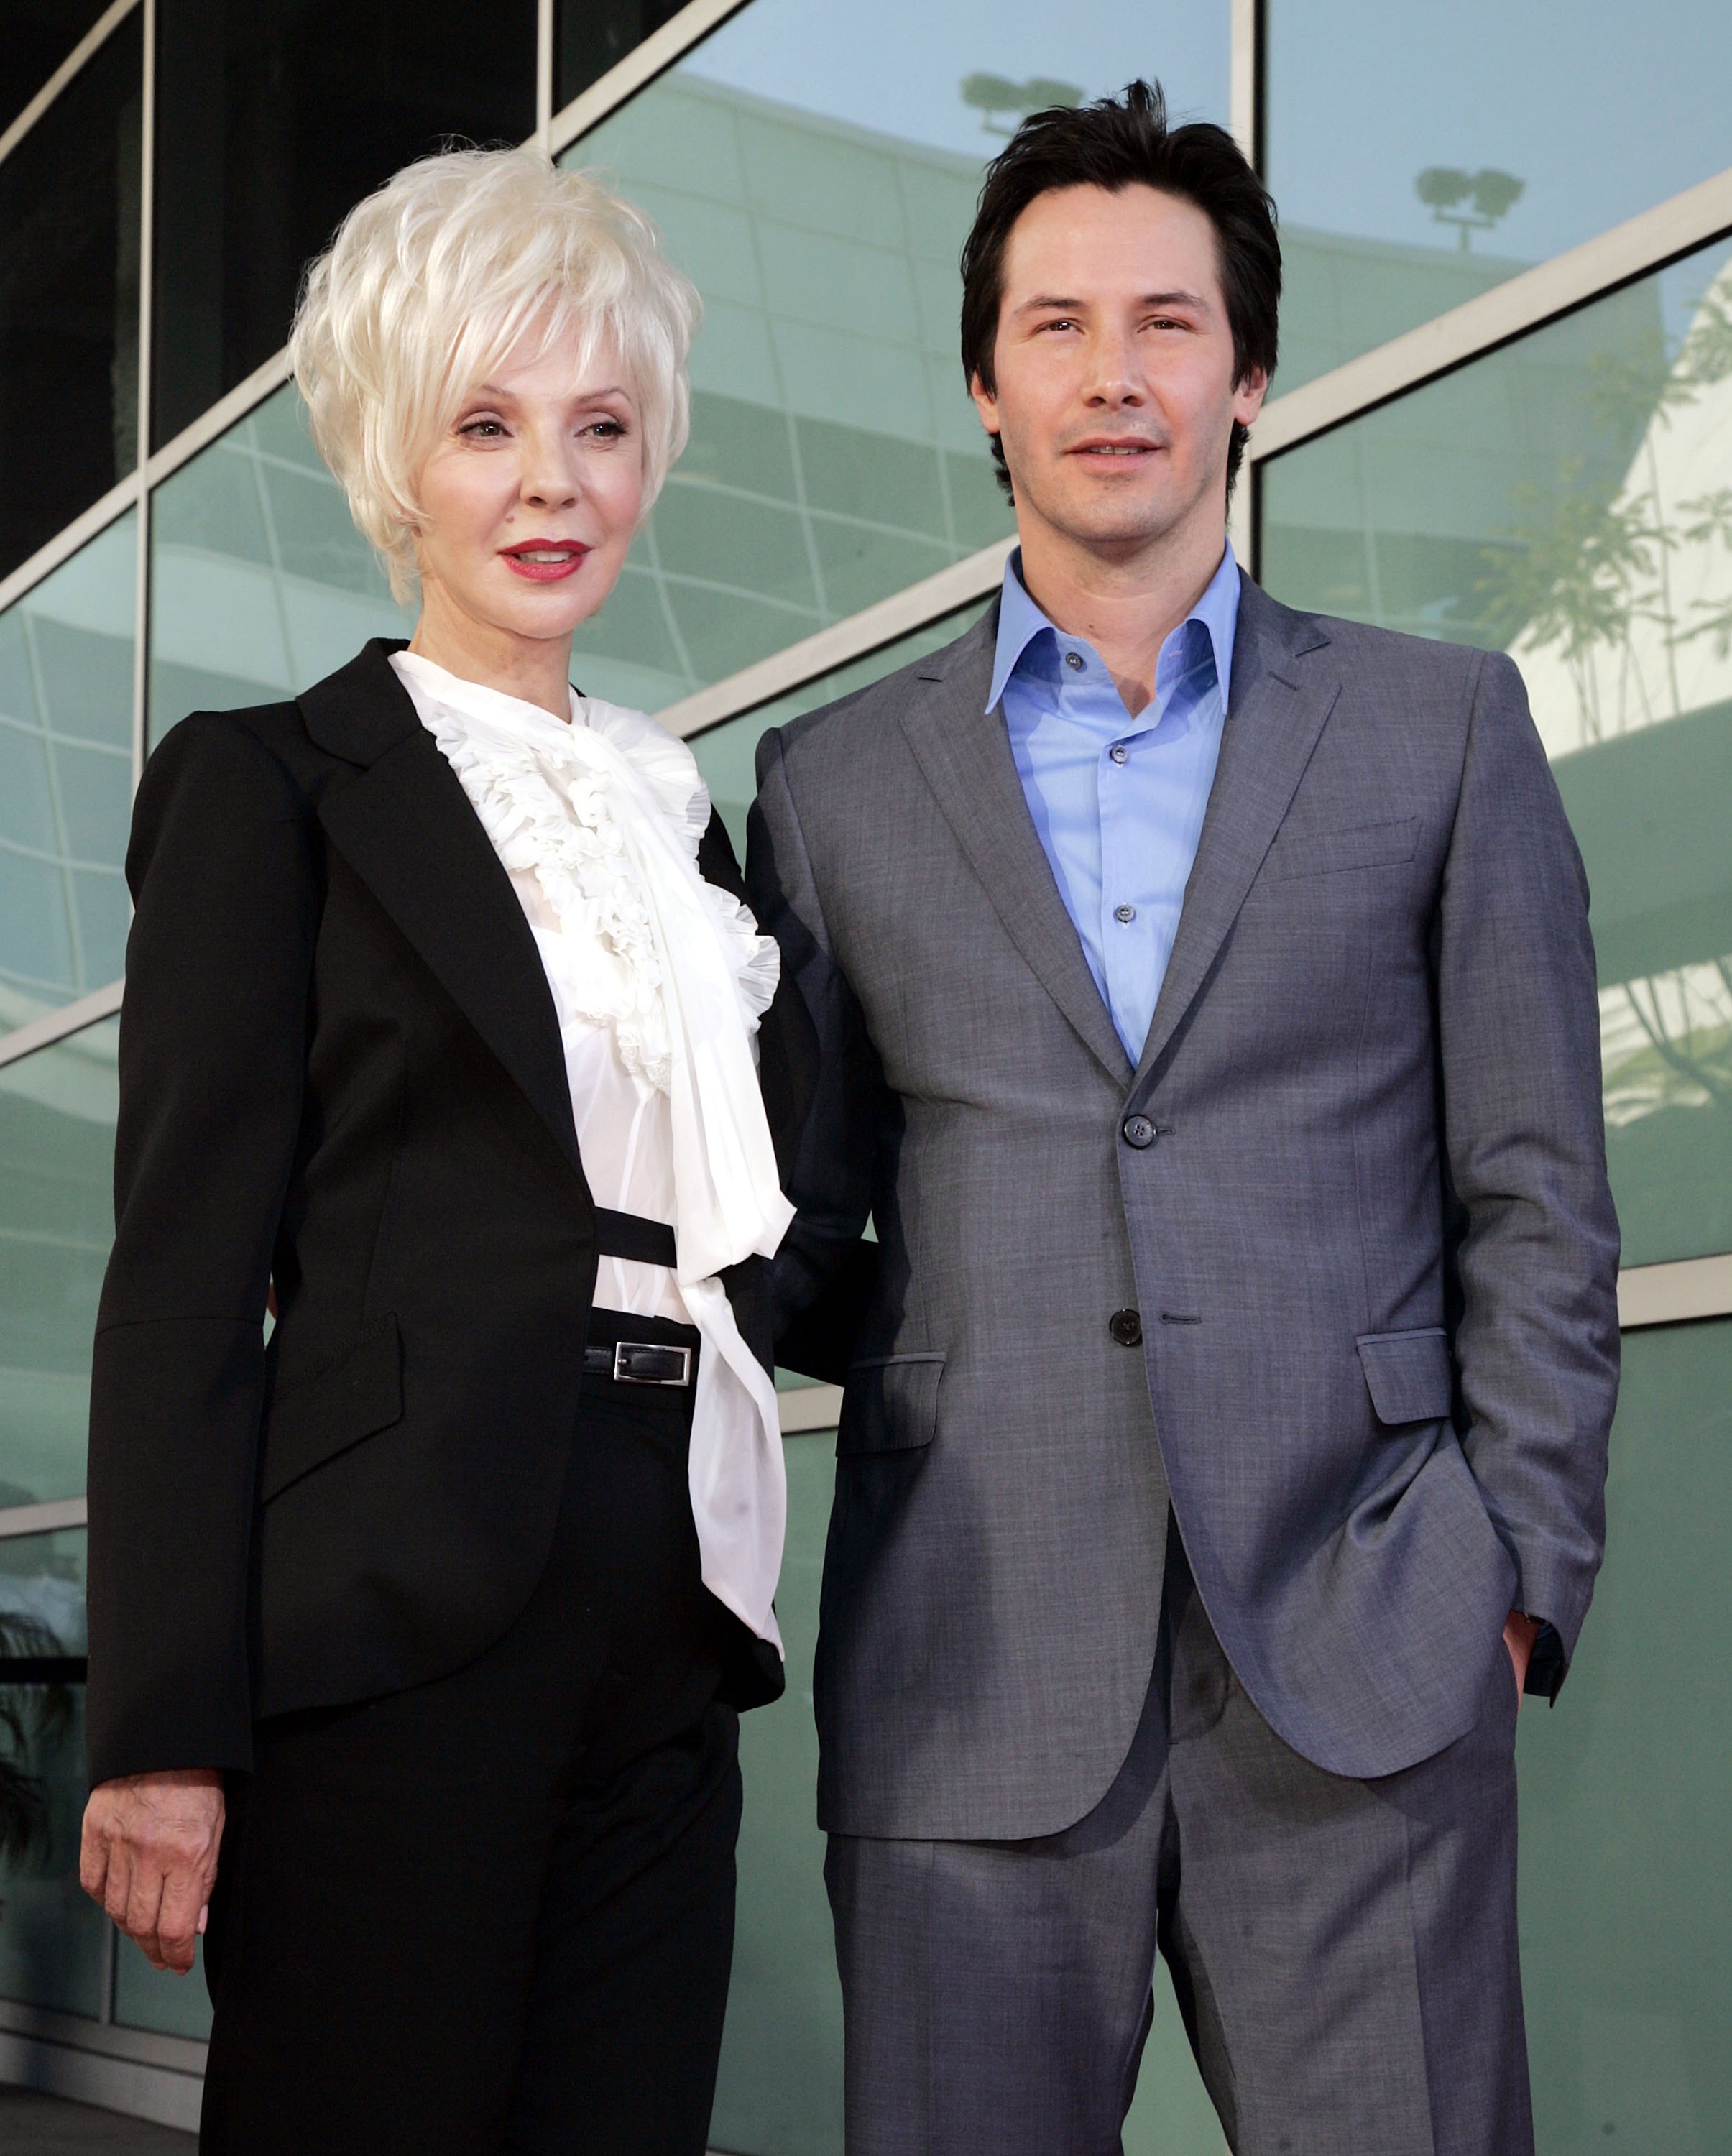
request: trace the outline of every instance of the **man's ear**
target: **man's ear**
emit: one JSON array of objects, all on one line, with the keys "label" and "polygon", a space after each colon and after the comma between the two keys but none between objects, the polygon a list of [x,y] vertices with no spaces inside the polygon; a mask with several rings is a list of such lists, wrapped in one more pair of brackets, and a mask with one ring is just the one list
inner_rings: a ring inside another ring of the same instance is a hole
[{"label": "man's ear", "polygon": [[1261,409],[1267,391],[1269,378],[1267,372],[1261,367],[1254,367],[1248,370],[1236,386],[1233,417],[1237,423],[1248,428],[1253,423]]},{"label": "man's ear", "polygon": [[1001,431],[995,393],[988,389],[977,369],[969,377],[969,391],[985,432],[994,436]]}]

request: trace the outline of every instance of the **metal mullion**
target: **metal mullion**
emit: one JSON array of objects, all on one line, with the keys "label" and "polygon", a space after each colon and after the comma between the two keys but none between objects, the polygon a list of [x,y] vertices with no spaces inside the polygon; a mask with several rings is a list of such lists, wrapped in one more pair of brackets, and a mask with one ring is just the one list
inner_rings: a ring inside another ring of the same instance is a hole
[{"label": "metal mullion", "polygon": [[1260,460],[1282,453],[1584,308],[1732,233],[1732,167],[1629,220],[1534,267],[1268,403],[1257,424],[1247,457]]},{"label": "metal mullion", "polygon": [[544,147],[548,142],[552,116],[555,0],[537,0],[536,65],[535,138]]},{"label": "metal mullion", "polygon": [[637,45],[601,78],[551,118],[547,146],[555,157],[674,64],[727,18],[748,4],[749,0],[691,0],[677,15]]},{"label": "metal mullion", "polygon": [[10,608],[136,503],[141,491],[141,476],[135,470],[66,525],[0,583],[0,613]]},{"label": "metal mullion", "polygon": [[[152,386],[155,95],[157,0],[144,0],[140,209],[141,215],[137,404],[138,413],[138,452],[141,475],[146,470],[152,426]],[[149,487],[141,480],[135,533],[136,541],[132,738],[133,789],[141,776],[146,751],[151,588],[151,501]]]},{"label": "metal mullion", "polygon": [[90,28],[13,121],[0,134],[0,162],[8,156],[82,68],[125,19],[141,4],[142,0],[113,0],[113,3]]},{"label": "metal mullion", "polygon": [[0,1037],[0,1068],[56,1044],[119,1012],[121,1004],[124,982],[116,980]]}]

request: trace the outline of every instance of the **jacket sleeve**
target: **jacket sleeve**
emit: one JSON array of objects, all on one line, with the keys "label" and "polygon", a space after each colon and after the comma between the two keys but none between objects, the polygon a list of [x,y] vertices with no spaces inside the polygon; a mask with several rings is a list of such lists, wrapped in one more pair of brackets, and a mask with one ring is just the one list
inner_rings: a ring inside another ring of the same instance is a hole
[{"label": "jacket sleeve", "polygon": [[138,793],[126,871],[135,901],[120,1039],[115,1241],[104,1284],[93,1358],[89,1485],[90,1646],[87,1726],[91,1782],[151,1770],[251,1766],[248,1606],[256,1463],[264,1389],[263,1325],[274,1243],[297,1140],[304,1086],[311,971],[321,901],[317,835],[284,769],[243,722],[206,714],[177,726],[151,758]]},{"label": "jacket sleeve", "polygon": [[857,1001],[834,957],[787,773],[781,734],[772,730],[760,743],[758,757],[758,793],[748,821],[747,880],[749,901],[763,930],[774,937],[781,953],[782,981],[761,1067],[785,1192],[797,1211],[773,1265],[778,1358],[785,1366],[823,1380],[841,1383],[877,1281],[878,1245],[862,1239],[871,1207],[872,1157],[884,1082]]},{"label": "jacket sleeve", "polygon": [[1515,1605],[1554,1627],[1562,1651],[1545,1689],[1555,1690],[1576,1643],[1603,1551],[1607,1444],[1619,1378],[1618,1229],[1606,1173],[1596,978],[1585,873],[1515,666],[1499,654],[1484,660],[1473,685],[1460,793],[1434,932],[1444,1129],[1459,1317],[1456,1340],[1467,1427],[1463,1446],[1492,1520],[1519,1568]]}]

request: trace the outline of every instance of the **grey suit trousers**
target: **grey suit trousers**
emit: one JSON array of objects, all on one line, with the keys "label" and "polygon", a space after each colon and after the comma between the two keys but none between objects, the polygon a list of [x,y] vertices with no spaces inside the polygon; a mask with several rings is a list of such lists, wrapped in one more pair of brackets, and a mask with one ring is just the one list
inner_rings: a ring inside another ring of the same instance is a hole
[{"label": "grey suit trousers", "polygon": [[1452,1746],[1405,1771],[1370,1781],[1331,1776],[1287,1746],[1257,1713],[1218,1645],[1172,1532],[1155,1673],[1130,1755],[1102,1803],[1072,1828],[1043,1839],[991,1842],[831,1836],[827,1868],[845,2005],[848,2156],[1116,2156],[1152,2011],[1151,1980],[1157,1948],[1167,1960],[1201,2072],[1236,2156],[1531,2156],[1533,2143],[1516,1935],[1515,1686],[1502,1644],[1487,1661],[1478,1721]]}]

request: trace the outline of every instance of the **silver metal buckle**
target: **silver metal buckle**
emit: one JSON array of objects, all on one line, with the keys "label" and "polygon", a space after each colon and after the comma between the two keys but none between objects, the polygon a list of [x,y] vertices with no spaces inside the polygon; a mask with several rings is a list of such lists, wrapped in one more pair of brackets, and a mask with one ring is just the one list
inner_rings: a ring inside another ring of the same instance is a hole
[{"label": "silver metal buckle", "polygon": [[[615,1343],[613,1373],[614,1382],[666,1388],[683,1388],[691,1383],[692,1351],[688,1348],[650,1342],[619,1342]],[[681,1373],[678,1377],[651,1378],[629,1372],[624,1366],[624,1357],[629,1348],[648,1348],[660,1355],[677,1355],[681,1359]]]}]

